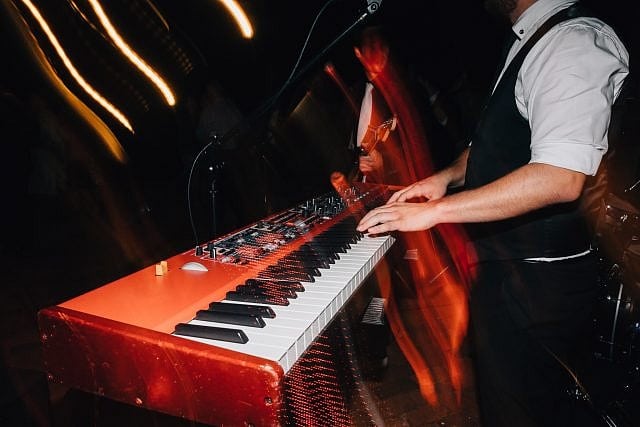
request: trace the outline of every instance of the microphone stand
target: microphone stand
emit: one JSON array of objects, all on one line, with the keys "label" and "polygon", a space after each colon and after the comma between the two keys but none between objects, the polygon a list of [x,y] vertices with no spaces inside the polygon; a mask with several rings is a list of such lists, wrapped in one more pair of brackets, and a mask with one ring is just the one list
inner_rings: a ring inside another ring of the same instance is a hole
[{"label": "microphone stand", "polygon": [[[217,157],[214,149],[214,155],[209,166],[209,168],[211,175],[210,189],[212,214],[211,221],[212,219],[212,235],[214,238],[217,234],[217,221],[216,208],[217,206],[216,201],[217,185],[218,175],[224,166],[224,160],[218,159],[219,152]],[[220,145],[217,134],[213,134],[211,144],[213,148]]]},{"label": "microphone stand", "polygon": [[251,124],[265,113],[267,109],[277,102],[280,97],[290,85],[298,80],[328,52],[332,48],[339,42],[368,16],[373,12],[363,12],[360,16],[330,43],[286,81],[282,87],[271,97],[264,102],[257,108],[253,112],[249,117],[227,132],[223,137],[224,140],[235,136],[244,127]]},{"label": "microphone stand", "polygon": [[[267,110],[275,104],[287,88],[293,83],[297,81],[331,49],[364,20],[379,9],[370,7],[366,11],[361,13],[351,25],[350,25],[331,42],[286,81],[280,89],[257,108],[245,119],[232,128],[219,138],[216,134],[211,141],[204,146],[196,156],[191,169],[192,172],[199,157],[209,148],[214,145],[220,146],[226,141],[237,136],[243,130],[251,127],[258,118],[262,117]],[[216,237],[217,228],[216,209],[216,189],[217,174],[224,165],[223,163],[217,164],[212,165],[212,177],[210,187],[211,196],[213,229],[214,234],[212,238]],[[197,234],[191,213],[191,207],[189,206],[190,217],[196,243],[196,253],[202,252],[202,248],[198,239]],[[189,182],[187,192],[189,195],[191,176],[190,172]]]},{"label": "microphone stand", "polygon": [[349,26],[328,45],[322,50],[304,66],[288,81],[287,81],[278,94],[278,96],[290,85],[288,84],[295,82],[299,78],[310,68],[317,63],[320,58],[347,35],[359,24],[367,18],[371,13],[367,12],[363,12],[356,20],[356,21]]}]

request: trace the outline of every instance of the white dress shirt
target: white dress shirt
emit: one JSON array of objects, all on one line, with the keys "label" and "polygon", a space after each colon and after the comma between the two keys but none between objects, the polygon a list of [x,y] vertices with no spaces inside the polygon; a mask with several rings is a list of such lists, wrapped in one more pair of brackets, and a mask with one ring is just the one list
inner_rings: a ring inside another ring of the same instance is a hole
[{"label": "white dress shirt", "polygon": [[[541,163],[564,168],[594,176],[608,147],[607,134],[611,113],[611,107],[629,70],[629,54],[613,30],[601,21],[591,17],[580,17],[565,21],[551,28],[533,47],[527,55],[518,73],[514,94],[518,110],[524,119],[528,121],[531,131],[531,163]],[[521,48],[543,23],[557,12],[574,4],[577,0],[538,0],[526,10],[511,27],[517,38],[509,52],[501,76]],[[533,258],[528,261],[554,261],[582,256],[590,252],[589,251],[560,258]]]},{"label": "white dress shirt", "polygon": [[362,99],[358,122],[357,134],[356,141],[356,146],[359,147],[362,145],[362,142],[365,137],[371,123],[371,119],[373,107],[373,97],[372,93],[373,89],[373,84],[370,82],[366,82],[364,95]]},{"label": "white dress shirt", "polygon": [[[602,157],[608,148],[607,134],[612,104],[619,93],[623,81],[628,72],[629,54],[612,29],[601,21],[590,17],[580,17],[563,22],[550,29],[535,45],[528,54],[519,72],[515,88],[516,103],[520,113],[529,123],[531,130],[531,163],[542,163],[577,171],[589,175],[595,175]],[[507,55],[507,65],[538,28],[552,15],[576,2],[576,0],[538,0],[521,15],[512,28],[518,38]]]}]

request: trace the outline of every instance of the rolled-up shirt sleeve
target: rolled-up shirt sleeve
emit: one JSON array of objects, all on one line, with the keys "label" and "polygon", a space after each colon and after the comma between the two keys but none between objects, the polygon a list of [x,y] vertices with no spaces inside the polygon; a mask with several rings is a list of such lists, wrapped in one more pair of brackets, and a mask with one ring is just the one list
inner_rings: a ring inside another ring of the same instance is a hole
[{"label": "rolled-up shirt sleeve", "polygon": [[531,163],[542,163],[577,171],[589,175],[594,175],[608,147],[607,134],[611,113],[611,107],[628,72],[628,54],[617,38],[611,36],[610,30],[596,25],[583,19],[566,22],[546,35],[546,42],[535,46],[527,57],[520,71],[516,87],[516,101],[519,111],[530,124],[531,132]]}]

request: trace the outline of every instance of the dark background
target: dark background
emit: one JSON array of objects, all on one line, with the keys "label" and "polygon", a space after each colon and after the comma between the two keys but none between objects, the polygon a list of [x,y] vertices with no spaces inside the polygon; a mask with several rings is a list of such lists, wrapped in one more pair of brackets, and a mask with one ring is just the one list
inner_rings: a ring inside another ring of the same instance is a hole
[{"label": "dark background", "polygon": [[[97,22],[87,1],[34,1],[82,75],[127,115],[136,133],[126,130],[78,87],[22,1],[5,0],[0,7],[0,86],[2,97],[0,120],[0,178],[3,218],[0,245],[2,274],[0,320],[0,425],[47,425],[48,413],[36,323],[36,311],[94,288],[220,234],[231,231],[329,189],[329,174],[337,169],[346,173],[353,168],[353,153],[347,149],[353,121],[342,95],[321,68],[332,62],[350,88],[364,77],[351,48],[363,26],[382,25],[398,61],[413,80],[424,79],[439,90],[460,137],[469,134],[496,64],[504,29],[484,12],[481,0],[437,1],[385,0],[381,9],[350,32],[320,58],[315,57],[349,27],[363,11],[364,1],[338,0],[329,5],[317,23],[300,65],[306,69],[277,99],[273,99],[290,74],[313,22],[324,1],[258,0],[241,2],[254,24],[255,38],[242,40],[220,3],[209,0],[111,0],[102,5],[125,39],[167,80],[177,96],[176,107],[167,107],[155,90],[95,29]],[[192,161],[208,141],[198,137],[198,119],[207,82],[217,85],[244,120],[221,138],[221,147],[207,149],[194,167]],[[107,124],[127,154],[124,164],[113,159],[93,132],[44,75],[31,51],[35,41],[63,83]],[[618,30],[634,56],[639,44],[632,0],[592,0],[587,2]],[[430,142],[438,165],[453,157],[462,143],[440,129],[426,110]],[[210,187],[216,182],[215,224]],[[426,102],[427,92],[415,93]],[[193,165],[191,187],[186,188]]]}]

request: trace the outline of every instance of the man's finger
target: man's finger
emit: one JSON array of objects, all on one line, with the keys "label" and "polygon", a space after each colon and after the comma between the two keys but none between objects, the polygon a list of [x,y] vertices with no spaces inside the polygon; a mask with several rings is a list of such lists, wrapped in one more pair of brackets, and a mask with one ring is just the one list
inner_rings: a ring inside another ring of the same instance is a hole
[{"label": "man's finger", "polygon": [[376,212],[372,211],[371,211],[366,215],[365,215],[359,223],[357,227],[356,227],[358,231],[365,231],[373,225],[378,223],[379,222],[375,219],[376,217]]},{"label": "man's finger", "polygon": [[371,211],[364,216],[357,226],[357,230],[362,232],[367,230],[373,225],[377,224],[378,222],[376,219],[376,215],[377,215],[375,211]]},{"label": "man's finger", "polygon": [[391,222],[385,223],[370,227],[367,231],[368,234],[379,234],[388,232],[393,231],[395,230],[394,226],[395,222]]},{"label": "man's finger", "polygon": [[363,231],[368,230],[375,225],[385,223],[397,219],[397,213],[395,209],[389,210],[378,208],[377,209],[370,211],[362,220],[357,227],[358,231]]},{"label": "man's finger", "polygon": [[407,191],[409,187],[407,187],[394,193],[388,200],[386,204],[388,205],[389,204],[396,202],[401,197],[403,193]]},{"label": "man's finger", "polygon": [[401,195],[400,193],[397,198],[394,202],[405,202],[409,197],[410,199],[409,195],[412,194],[413,186],[411,186],[403,191]]}]

